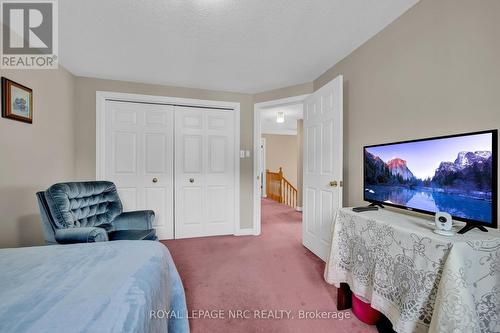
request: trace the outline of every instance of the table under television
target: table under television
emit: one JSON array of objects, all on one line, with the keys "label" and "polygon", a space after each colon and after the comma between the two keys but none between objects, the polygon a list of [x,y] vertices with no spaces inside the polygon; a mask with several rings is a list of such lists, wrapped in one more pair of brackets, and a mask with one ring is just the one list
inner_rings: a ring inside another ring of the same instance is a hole
[{"label": "table under television", "polygon": [[351,208],[342,208],[337,212],[334,225],[331,251],[325,270],[325,280],[339,288],[339,297],[343,296],[342,290],[347,286],[359,297],[371,303],[372,307],[385,315],[391,321],[394,330],[400,333],[421,332],[500,332],[500,232],[489,228],[487,233],[475,229],[464,234],[457,234],[451,237],[435,234],[433,220],[384,209],[359,213],[353,212]]}]

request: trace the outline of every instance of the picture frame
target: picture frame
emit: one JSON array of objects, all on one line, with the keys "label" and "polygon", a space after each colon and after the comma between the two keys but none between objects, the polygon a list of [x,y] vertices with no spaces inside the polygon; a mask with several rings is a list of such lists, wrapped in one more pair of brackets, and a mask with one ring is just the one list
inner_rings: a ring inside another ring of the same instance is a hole
[{"label": "picture frame", "polygon": [[1,78],[2,100],[2,117],[5,118],[19,121],[32,124],[33,118],[33,94],[32,89],[4,77]]}]

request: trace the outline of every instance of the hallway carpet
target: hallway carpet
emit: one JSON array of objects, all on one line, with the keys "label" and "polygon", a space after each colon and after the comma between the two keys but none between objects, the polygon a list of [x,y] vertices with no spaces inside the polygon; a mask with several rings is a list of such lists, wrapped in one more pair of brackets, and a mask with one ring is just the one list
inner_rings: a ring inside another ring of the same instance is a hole
[{"label": "hallway carpet", "polygon": [[[336,289],[323,281],[324,263],[301,245],[301,214],[286,206],[269,200],[262,200],[262,232],[260,236],[225,236],[163,241],[170,251],[177,266],[185,287],[189,311],[222,310],[223,319],[190,319],[191,332],[306,332],[310,333],[325,332],[353,333],[362,332],[376,332],[375,327],[366,325],[355,318],[351,311],[339,312],[345,319],[299,319],[300,310],[311,311],[329,311],[331,316],[336,314]],[[283,311],[283,319],[260,319],[255,317],[269,316],[269,312],[261,312],[261,310],[284,311],[291,311],[289,320]],[[248,310],[249,319],[239,319],[229,318],[229,310]]]}]

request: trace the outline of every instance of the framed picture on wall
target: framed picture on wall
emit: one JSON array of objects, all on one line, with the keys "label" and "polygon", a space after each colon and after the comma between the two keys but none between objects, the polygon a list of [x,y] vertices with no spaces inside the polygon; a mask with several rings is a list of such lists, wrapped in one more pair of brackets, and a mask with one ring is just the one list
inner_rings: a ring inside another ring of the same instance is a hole
[{"label": "framed picture on wall", "polygon": [[33,100],[32,89],[29,88],[3,77],[1,78],[2,92],[2,117],[28,123],[32,123],[33,115]]}]

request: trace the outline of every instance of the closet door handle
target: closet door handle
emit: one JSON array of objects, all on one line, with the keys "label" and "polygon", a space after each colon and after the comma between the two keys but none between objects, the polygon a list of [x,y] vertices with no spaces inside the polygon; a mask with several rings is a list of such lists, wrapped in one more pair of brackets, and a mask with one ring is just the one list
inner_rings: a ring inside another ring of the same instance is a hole
[{"label": "closet door handle", "polygon": [[189,181],[190,183],[194,183],[194,178],[190,178]]},{"label": "closet door handle", "polygon": [[157,183],[158,181],[158,177],[157,179],[156,177],[152,179],[153,184],[154,183]]}]

